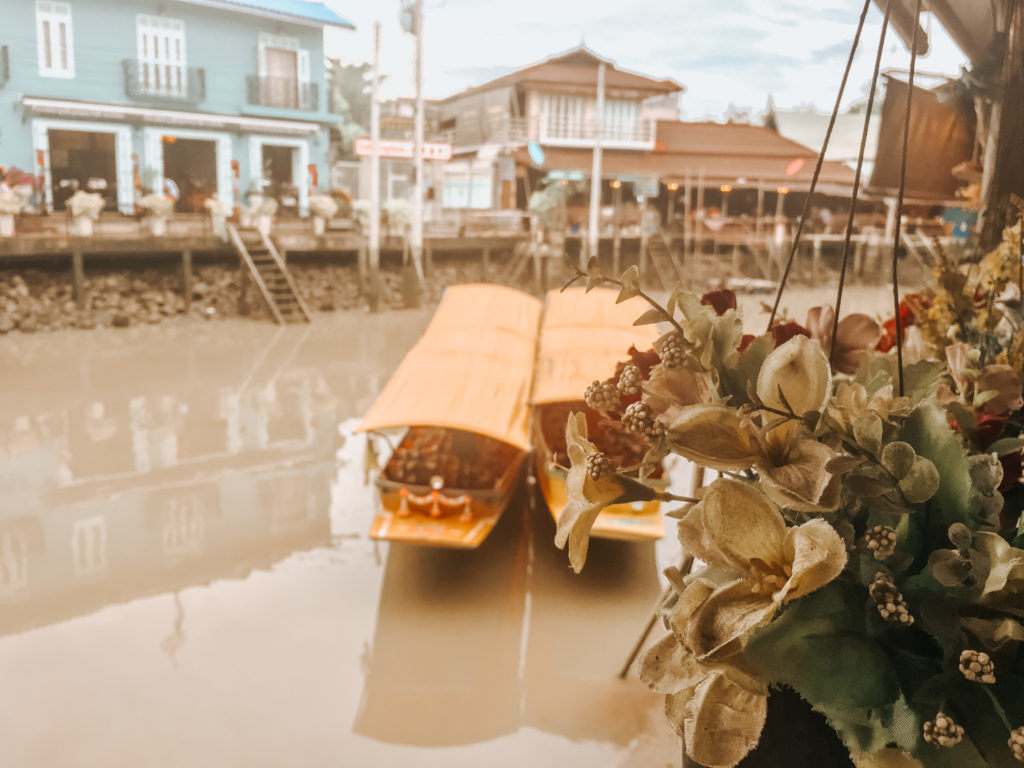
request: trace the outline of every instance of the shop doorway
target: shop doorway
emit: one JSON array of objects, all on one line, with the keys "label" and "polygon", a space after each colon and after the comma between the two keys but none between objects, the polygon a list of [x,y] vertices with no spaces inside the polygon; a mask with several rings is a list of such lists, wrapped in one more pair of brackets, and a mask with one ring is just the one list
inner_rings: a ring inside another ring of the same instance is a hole
[{"label": "shop doorway", "polygon": [[116,210],[118,206],[117,187],[116,138],[115,133],[51,129],[48,134],[54,210],[64,210],[68,199],[79,189],[101,194],[105,201],[105,210]]},{"label": "shop doorway", "polygon": [[217,193],[217,157],[216,142],[212,140],[184,139],[171,136],[162,136],[164,180],[172,180],[180,193],[174,211],[181,213],[200,213],[205,211],[204,202]]},{"label": "shop doorway", "polygon": [[263,176],[265,184],[265,194],[277,200],[282,213],[298,215],[298,190],[295,183],[296,157],[298,150],[294,147],[271,145],[263,145],[262,150]]}]

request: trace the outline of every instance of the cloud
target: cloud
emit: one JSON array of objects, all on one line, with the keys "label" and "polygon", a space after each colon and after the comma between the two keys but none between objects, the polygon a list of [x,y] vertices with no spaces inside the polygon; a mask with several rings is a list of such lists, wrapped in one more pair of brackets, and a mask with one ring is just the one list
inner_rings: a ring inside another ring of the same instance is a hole
[{"label": "cloud", "polygon": [[[862,6],[862,0],[736,0],[711,6],[704,0],[630,0],[516,0],[515,4],[492,0],[427,0],[425,31],[425,92],[428,98],[443,97],[577,46],[581,41],[624,68],[660,78],[672,78],[688,87],[681,103],[688,116],[720,116],[730,103],[760,109],[770,93],[780,107],[808,104],[831,109]],[[399,30],[397,3],[327,0],[338,12],[357,23],[358,32],[329,34],[329,53],[351,61],[369,60],[372,21],[378,17],[384,22],[382,68],[388,75],[385,96],[412,95],[412,38]],[[846,103],[862,98],[869,84],[882,15],[872,6],[848,87]],[[919,68],[957,75],[964,58],[946,35],[935,34],[932,53],[920,62]],[[882,66],[905,67],[909,56],[899,41],[887,45]]]}]

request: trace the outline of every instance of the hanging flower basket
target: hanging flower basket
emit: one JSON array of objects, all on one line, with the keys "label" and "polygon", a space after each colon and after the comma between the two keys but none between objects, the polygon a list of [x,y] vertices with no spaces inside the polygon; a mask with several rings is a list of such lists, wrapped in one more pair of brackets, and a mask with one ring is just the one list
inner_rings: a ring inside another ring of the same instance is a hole
[{"label": "hanging flower basket", "polygon": [[145,212],[145,218],[153,236],[160,237],[166,235],[168,219],[173,212],[175,203],[172,198],[161,194],[152,193],[139,199],[138,204]]},{"label": "hanging flower basket", "polygon": [[231,212],[232,208],[230,203],[215,196],[208,198],[204,203],[204,207],[210,212],[212,227],[215,235],[223,240],[227,240],[226,221]]},{"label": "hanging flower basket", "polygon": [[319,195],[312,195],[309,199],[309,208],[313,218],[314,235],[321,236],[326,232],[326,222],[335,216],[339,210],[339,206],[336,200],[330,196],[318,194]]}]

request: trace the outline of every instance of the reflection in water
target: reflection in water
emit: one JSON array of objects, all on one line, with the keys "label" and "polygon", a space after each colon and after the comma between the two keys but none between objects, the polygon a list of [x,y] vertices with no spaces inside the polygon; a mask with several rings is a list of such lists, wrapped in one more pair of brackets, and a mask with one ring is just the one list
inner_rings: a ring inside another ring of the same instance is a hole
[{"label": "reflection in water", "polygon": [[465,552],[397,544],[390,547],[378,609],[378,620],[371,647],[364,696],[354,728],[355,732],[383,741],[424,746],[454,745],[482,741],[518,730],[520,723],[519,661],[525,600],[527,549],[520,499],[514,499],[492,533],[478,549]]},{"label": "reflection in water", "polygon": [[[12,354],[0,395],[0,561],[0,635],[58,621],[139,596],[173,590],[180,615],[179,589],[223,577],[242,577],[293,552],[330,543],[329,497],[339,439],[337,428],[342,401],[335,392],[372,396],[381,362],[373,347],[357,343],[347,356],[350,370],[302,363],[310,328],[275,330],[269,338],[182,338],[150,348],[102,346],[86,350],[52,349],[52,357],[34,347],[31,365]],[[172,658],[183,641],[180,618],[163,646]],[[77,342],[96,342],[96,338],[71,333]],[[78,364],[61,367],[60,354]]]},{"label": "reflection in water", "polygon": [[352,430],[428,320],[429,312],[323,317],[310,329],[273,329],[252,322],[0,338],[0,677],[16,696],[0,697],[0,739],[4,744],[3,768],[165,765],[358,768],[365,766],[660,766],[678,763],[678,748],[661,719],[659,698],[614,678],[658,591],[656,568],[676,559],[657,548],[594,541],[585,574],[578,578],[552,544],[553,524],[543,507],[531,512],[519,497],[479,551],[461,552],[384,545],[366,539],[375,504],[373,489],[363,484],[363,438]]}]

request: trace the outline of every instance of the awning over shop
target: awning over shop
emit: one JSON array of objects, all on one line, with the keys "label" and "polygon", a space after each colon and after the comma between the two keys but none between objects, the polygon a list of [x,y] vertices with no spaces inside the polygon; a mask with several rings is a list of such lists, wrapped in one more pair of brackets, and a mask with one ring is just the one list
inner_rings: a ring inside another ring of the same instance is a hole
[{"label": "awning over shop", "polygon": [[[972,159],[975,124],[974,117],[963,114],[953,102],[942,101],[935,92],[914,86],[907,159],[906,197],[918,200],[946,201],[955,199],[957,190],[965,183],[952,175],[953,168]],[[893,194],[899,188],[908,83],[889,77],[883,108],[877,155],[868,191],[874,194]]]},{"label": "awning over shop", "polygon": [[41,116],[126,122],[138,122],[149,125],[191,127],[230,131],[292,136],[314,136],[321,130],[322,126],[313,122],[199,112],[192,112],[72,100],[31,97],[22,98],[22,107],[32,115]]},{"label": "awning over shop", "polygon": [[473,432],[496,439],[524,450],[529,450],[529,402],[542,302],[520,291],[493,285],[463,285],[448,288],[424,336],[408,353],[360,425],[359,432],[413,426],[425,427],[434,426]]},{"label": "awning over shop", "polygon": [[587,387],[596,379],[602,380],[614,375],[617,363],[628,358],[628,349],[634,345],[643,350],[649,348],[657,337],[656,325],[634,326],[634,321],[649,307],[644,300],[637,298],[616,305],[617,290],[597,289],[588,292],[580,286],[561,292],[552,290],[547,296],[538,349],[532,401],[536,405],[582,400]]}]

